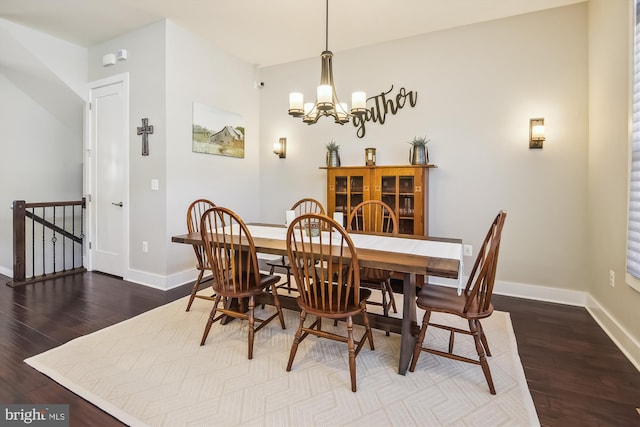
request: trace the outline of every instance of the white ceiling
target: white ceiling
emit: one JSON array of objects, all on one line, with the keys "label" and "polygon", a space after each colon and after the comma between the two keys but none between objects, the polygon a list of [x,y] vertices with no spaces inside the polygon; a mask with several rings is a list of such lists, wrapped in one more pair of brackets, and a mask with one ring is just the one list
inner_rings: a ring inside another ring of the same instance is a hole
[{"label": "white ceiling", "polygon": [[[28,26],[80,45],[89,47],[142,26],[167,18],[203,37],[249,63],[265,66],[319,56],[325,47],[325,1],[321,0],[0,0],[0,17]],[[582,2],[586,0],[337,0],[329,0],[329,49],[334,52],[417,35],[437,30]]]}]

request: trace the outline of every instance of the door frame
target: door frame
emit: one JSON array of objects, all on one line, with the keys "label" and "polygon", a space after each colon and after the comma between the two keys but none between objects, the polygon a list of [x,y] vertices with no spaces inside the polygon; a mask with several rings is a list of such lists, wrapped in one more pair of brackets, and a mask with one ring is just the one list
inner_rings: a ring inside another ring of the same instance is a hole
[{"label": "door frame", "polygon": [[91,198],[95,184],[92,179],[93,166],[92,149],[95,145],[93,138],[93,127],[91,105],[93,91],[106,86],[122,83],[124,94],[123,110],[125,123],[123,133],[125,148],[123,158],[125,172],[123,178],[124,182],[123,233],[122,263],[123,279],[127,278],[129,271],[130,212],[129,208],[130,192],[130,136],[129,130],[130,120],[130,94],[129,73],[127,72],[94,81],[88,83],[87,105],[85,111],[84,165],[83,178],[84,192],[86,199],[86,215],[85,219],[86,241],[86,256],[84,264],[89,271],[93,271],[93,252],[92,243],[95,239],[95,230],[91,227],[96,213]]}]

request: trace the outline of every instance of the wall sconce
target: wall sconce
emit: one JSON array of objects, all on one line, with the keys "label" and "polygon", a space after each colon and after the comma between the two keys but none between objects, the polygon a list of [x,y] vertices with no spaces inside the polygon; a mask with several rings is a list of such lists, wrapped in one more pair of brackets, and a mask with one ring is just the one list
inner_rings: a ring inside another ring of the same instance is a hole
[{"label": "wall sconce", "polygon": [[529,140],[529,149],[543,149],[543,143],[545,140],[545,135],[544,118],[536,118],[530,119]]},{"label": "wall sconce", "polygon": [[286,138],[279,138],[279,141],[274,143],[273,150],[274,153],[277,154],[279,158],[286,158]]}]

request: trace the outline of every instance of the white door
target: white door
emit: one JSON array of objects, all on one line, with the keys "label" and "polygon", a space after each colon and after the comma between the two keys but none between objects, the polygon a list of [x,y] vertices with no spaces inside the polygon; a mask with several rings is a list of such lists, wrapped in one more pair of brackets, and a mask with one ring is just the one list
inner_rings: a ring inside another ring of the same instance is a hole
[{"label": "white door", "polygon": [[87,163],[88,187],[90,196],[89,211],[89,265],[91,269],[122,277],[127,267],[128,253],[128,181],[129,171],[128,110],[129,100],[128,73],[91,83],[89,87],[89,96],[90,104],[88,129]]}]

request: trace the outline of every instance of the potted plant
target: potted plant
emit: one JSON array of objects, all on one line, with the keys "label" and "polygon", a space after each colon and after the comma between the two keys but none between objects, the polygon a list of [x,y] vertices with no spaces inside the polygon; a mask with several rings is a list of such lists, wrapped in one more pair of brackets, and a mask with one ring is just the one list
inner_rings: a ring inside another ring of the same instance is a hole
[{"label": "potted plant", "polygon": [[408,143],[412,145],[412,147],[410,150],[410,164],[415,165],[428,164],[429,160],[428,153],[427,144],[430,140],[426,139],[426,137],[420,136],[416,136]]},{"label": "potted plant", "polygon": [[327,153],[326,156],[326,163],[327,167],[340,167],[339,146],[333,139],[330,143],[326,144]]}]

